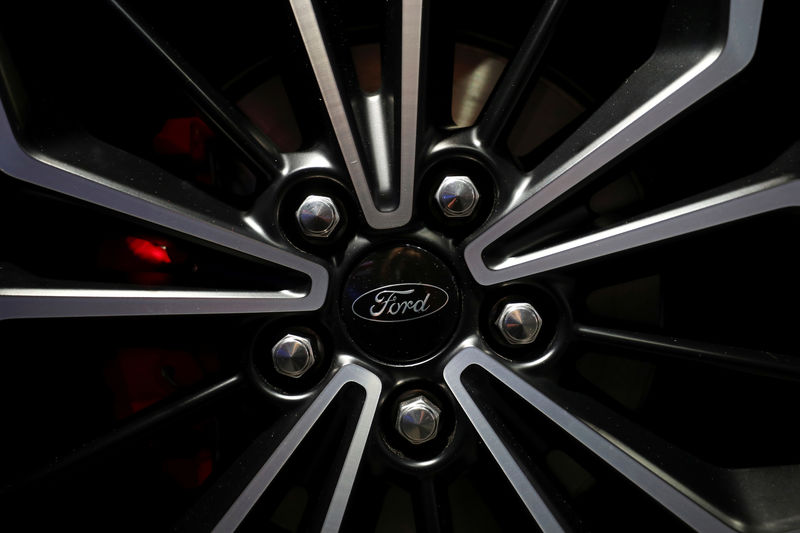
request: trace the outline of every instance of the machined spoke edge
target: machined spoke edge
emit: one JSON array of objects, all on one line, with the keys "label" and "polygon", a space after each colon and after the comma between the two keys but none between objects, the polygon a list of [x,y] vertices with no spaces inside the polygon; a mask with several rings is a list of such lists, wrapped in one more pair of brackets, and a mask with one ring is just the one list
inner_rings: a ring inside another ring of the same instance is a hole
[{"label": "machined spoke edge", "polygon": [[[540,263],[536,266],[499,267],[485,264],[483,254],[489,245],[546,207],[551,205],[569,191],[627,152],[634,146],[741,71],[753,57],[758,39],[763,0],[729,0],[728,9],[714,10],[711,22],[703,17],[680,18],[685,14],[681,9],[700,8],[690,2],[672,7],[668,15],[672,34],[663,35],[660,47],[580,128],[522,181],[513,195],[513,202],[466,247],[465,254],[470,271],[479,283],[489,285],[552,268],[565,262]],[[704,41],[705,49],[699,54],[695,44]],[[709,36],[708,22],[719,30]],[[727,19],[720,22],[712,19],[726,15]],[[693,46],[685,46],[687,39]]]},{"label": "machined spoke edge", "polygon": [[[597,429],[578,418],[569,411],[484,352],[473,346],[462,350],[449,362],[444,371],[445,379],[459,402],[521,497],[528,504],[528,497],[534,504],[541,498],[531,487],[521,468],[506,449],[461,382],[461,374],[470,366],[478,365],[547,417],[583,445],[657,501],[674,515],[698,531],[720,532],[731,533],[732,529],[718,518],[678,489],[647,465],[642,463],[633,452],[625,449]],[[535,515],[531,512],[544,531],[548,531]],[[561,527],[556,522],[550,527]]]},{"label": "machined spoke edge", "polygon": [[[398,208],[393,211],[381,211],[375,204],[370,185],[355,136],[355,124],[351,122],[351,114],[345,106],[349,104],[349,99],[343,94],[334,64],[325,43],[317,10],[312,0],[290,0],[290,4],[336,138],[346,168],[349,174],[360,205],[368,224],[375,229],[387,229],[401,226],[409,221],[411,213],[410,209],[402,211]],[[401,198],[401,205],[403,200],[409,202],[411,197]]]},{"label": "machined spoke edge", "polygon": [[423,15],[424,11],[423,0],[402,0],[401,54],[400,75],[399,166],[400,183],[399,202],[396,212],[397,220],[406,222],[411,219],[416,170],[418,126],[419,122],[419,104],[423,30]]},{"label": "machined spoke edge", "polygon": [[781,176],[756,183],[738,183],[723,192],[717,192],[678,207],[667,209],[652,215],[530,253],[506,259],[493,266],[498,277],[507,280],[523,277],[606,256],[680,236],[694,233],[754,216],[800,205],[800,182],[791,174]]},{"label": "machined spoke edge", "polygon": [[83,288],[17,287],[0,287],[0,319],[91,317],[209,314],[256,313],[272,313],[302,310],[306,307],[303,296],[280,292],[245,292],[202,290],[105,289]]},{"label": "machined spoke edge", "polygon": [[240,525],[255,504],[323,413],[326,408],[346,384],[355,383],[364,389],[366,396],[326,513],[322,531],[337,531],[342,520],[374,417],[381,388],[380,378],[364,368],[354,364],[348,364],[339,369],[283,438],[278,446],[256,473],[215,526],[213,531],[220,532],[233,531]]},{"label": "machined spoke edge", "polygon": [[472,364],[479,364],[482,358],[477,355],[486,355],[476,349],[468,348],[458,353],[444,369],[444,378],[454,396],[525,506],[540,528],[546,533],[568,531],[564,521],[535,481],[530,478],[521,465],[517,463],[512,454],[475,402],[461,380],[461,373]]}]

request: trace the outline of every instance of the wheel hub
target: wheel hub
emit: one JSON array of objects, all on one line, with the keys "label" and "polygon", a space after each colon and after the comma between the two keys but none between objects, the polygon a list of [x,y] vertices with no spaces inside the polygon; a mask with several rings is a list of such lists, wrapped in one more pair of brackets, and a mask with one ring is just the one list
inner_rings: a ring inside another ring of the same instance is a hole
[{"label": "wheel hub", "polygon": [[417,362],[436,353],[452,335],[457,325],[460,312],[460,292],[452,272],[442,260],[424,249],[414,245],[404,245],[376,250],[365,256],[352,271],[345,283],[341,298],[340,315],[348,334],[358,346],[374,359],[390,364],[399,365]]}]

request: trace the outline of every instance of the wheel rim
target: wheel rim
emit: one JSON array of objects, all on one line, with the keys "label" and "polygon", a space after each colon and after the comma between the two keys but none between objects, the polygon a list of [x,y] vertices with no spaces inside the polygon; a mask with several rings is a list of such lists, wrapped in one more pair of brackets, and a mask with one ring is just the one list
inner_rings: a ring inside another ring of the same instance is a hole
[{"label": "wheel rim", "polygon": [[[762,1],[730,0],[713,6],[669,5],[663,11],[663,26],[652,55],[620,81],[624,83],[523,158],[512,154],[508,138],[547,66],[549,45],[558,35],[566,1],[546,0],[529,9],[530,23],[473,125],[456,128],[451,111],[454,36],[441,25],[441,8],[420,0],[397,0],[381,11],[381,89],[371,93],[361,90],[336,8],[307,0],[288,1],[295,55],[309,62],[296,68],[320,100],[312,115],[327,125],[299,150],[283,151],[230,100],[233,90],[205,78],[149,25],[148,13],[111,0],[111,12],[145,44],[191,100],[212,132],[261,181],[243,208],[216,190],[188,184],[124,146],[118,148],[84,132],[44,133],[23,100],[27,69],[14,66],[26,59],[14,31],[3,54],[0,166],[13,190],[27,187],[117,216],[223,255],[260,264],[267,279],[253,287],[230,278],[221,286],[195,286],[146,288],[98,280],[53,280],[9,256],[0,272],[0,319],[30,335],[41,323],[145,316],[205,325],[203,315],[242,317],[237,347],[222,371],[115,423],[107,433],[71,443],[69,452],[45,452],[4,479],[4,493],[23,510],[73,488],[80,496],[84,472],[123,460],[164,428],[236,398],[266,416],[256,427],[241,432],[238,444],[212,460],[213,469],[172,513],[154,513],[154,519],[177,519],[179,529],[390,530],[387,519],[421,531],[482,530],[484,522],[467,523],[469,502],[481,499],[494,528],[604,529],[596,485],[640,505],[619,527],[665,529],[687,526],[699,531],[782,531],[800,527],[796,457],[776,444],[775,458],[757,458],[759,447],[716,458],[644,404],[666,401],[641,369],[648,390],[635,402],[596,367],[614,360],[604,350],[638,361],[626,370],[685,360],[713,376],[746,375],[782,399],[800,369],[782,332],[775,341],[735,333],[694,337],[660,315],[657,327],[634,328],[647,317],[619,319],[589,311],[605,294],[599,288],[581,300],[596,273],[612,287],[623,286],[627,270],[658,261],[693,239],[713,247],[715,231],[749,231],[745,224],[794,211],[798,197],[796,143],[758,170],[680,190],[677,199],[614,212],[610,222],[569,217],[593,190],[592,202],[634,151],[698,109],[697,104],[748,69],[760,44]],[[398,405],[422,396],[438,431],[412,445],[399,434]],[[478,208],[465,213],[437,209],[437,188],[445,176],[464,177],[473,186]],[[521,344],[497,329],[500,308],[532,304],[538,321]],[[266,355],[287,335],[316,357],[283,375]],[[295,218],[301,199],[314,197],[331,210],[325,231],[304,235]],[[388,266],[365,281],[357,276],[382,254],[415,254],[413,266],[392,277]],[[469,475],[476,486],[498,483],[497,493],[458,498],[459,480]],[[172,245],[137,238],[134,245],[171,262]],[[421,314],[391,319],[391,302],[372,295],[416,297],[395,312]],[[415,334],[423,339],[412,353],[380,342],[410,343]],[[358,300],[368,296],[382,308],[357,311]],[[435,290],[445,294],[430,312],[426,306]],[[388,512],[389,491],[402,492]]]}]

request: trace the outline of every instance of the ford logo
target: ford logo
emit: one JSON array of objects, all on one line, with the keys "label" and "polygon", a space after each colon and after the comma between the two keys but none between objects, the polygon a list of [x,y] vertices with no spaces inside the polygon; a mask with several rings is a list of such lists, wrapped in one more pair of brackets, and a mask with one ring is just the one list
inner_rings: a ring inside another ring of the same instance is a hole
[{"label": "ford logo", "polygon": [[375,288],[359,296],[352,304],[352,310],[354,314],[363,319],[378,322],[402,322],[422,318],[437,312],[446,306],[450,298],[446,291],[434,285],[419,283],[400,283]]}]

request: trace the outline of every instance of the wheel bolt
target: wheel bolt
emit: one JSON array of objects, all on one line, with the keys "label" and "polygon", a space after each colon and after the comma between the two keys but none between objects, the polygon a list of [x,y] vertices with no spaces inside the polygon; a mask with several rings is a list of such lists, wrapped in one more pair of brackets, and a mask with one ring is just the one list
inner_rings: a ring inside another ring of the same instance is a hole
[{"label": "wheel bolt", "polygon": [[425,396],[420,394],[410,399],[401,402],[398,409],[396,424],[396,430],[411,443],[417,445],[433,440],[437,435],[441,410]]},{"label": "wheel bolt", "polygon": [[275,370],[280,374],[294,378],[298,378],[304,375],[313,365],[315,361],[315,357],[310,339],[298,335],[288,334],[278,341],[272,348],[272,357]]},{"label": "wheel bolt", "polygon": [[340,215],[334,201],[328,196],[310,195],[305,198],[295,213],[298,224],[301,230],[306,236],[311,237],[323,238],[328,237],[333,233],[340,221]]},{"label": "wheel bolt", "polygon": [[504,306],[495,322],[495,324],[499,332],[506,341],[511,344],[520,345],[529,344],[534,342],[541,328],[542,320],[539,314],[531,304],[526,302],[521,302],[517,303],[509,303]]},{"label": "wheel bolt", "polygon": [[448,176],[444,178],[436,191],[436,201],[444,215],[449,218],[461,218],[470,216],[474,211],[477,206],[480,195],[475,185],[469,177],[465,176]]}]

